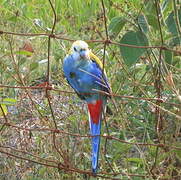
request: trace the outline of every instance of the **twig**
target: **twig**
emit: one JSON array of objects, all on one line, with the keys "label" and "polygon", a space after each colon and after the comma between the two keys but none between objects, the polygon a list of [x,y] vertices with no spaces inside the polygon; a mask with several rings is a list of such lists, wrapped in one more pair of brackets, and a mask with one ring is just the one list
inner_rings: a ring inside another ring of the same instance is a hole
[{"label": "twig", "polygon": [[[159,52],[158,70],[158,75],[155,80],[155,86],[157,94],[157,98],[159,99],[162,98],[161,91],[163,87],[162,86],[161,78],[162,72],[161,70],[162,66],[161,68],[162,62],[162,49],[160,49]],[[162,114],[160,110],[160,101],[157,101],[156,104],[157,106],[155,107],[156,117],[156,130],[158,137],[158,139],[160,139],[160,135],[159,137],[160,132],[163,128],[163,118]],[[160,19],[160,11],[159,13],[160,9],[159,4],[157,0],[155,0],[155,4],[157,17],[157,22],[158,20],[160,35],[161,43],[162,47],[164,43],[162,31]]]},{"label": "twig", "polygon": [[103,10],[104,22],[106,35],[106,40],[109,40],[108,30],[107,25],[106,10],[105,9],[104,0],[101,0]]},{"label": "twig", "polygon": [[[5,123],[8,123],[8,119],[7,119],[6,115],[2,106],[2,104],[0,104],[0,112],[2,112],[2,114],[5,120]],[[1,131],[3,127],[2,127],[0,131]]]}]

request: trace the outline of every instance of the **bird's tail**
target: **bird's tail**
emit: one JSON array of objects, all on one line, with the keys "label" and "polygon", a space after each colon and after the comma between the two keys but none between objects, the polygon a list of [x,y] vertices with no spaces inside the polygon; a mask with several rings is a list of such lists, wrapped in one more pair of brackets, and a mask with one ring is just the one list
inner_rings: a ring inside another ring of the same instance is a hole
[{"label": "bird's tail", "polygon": [[98,100],[92,103],[88,103],[89,117],[90,128],[90,132],[93,137],[92,138],[92,171],[95,175],[96,174],[98,165],[99,153],[100,142],[101,126],[101,122],[103,115],[104,108],[104,104],[102,100]]}]

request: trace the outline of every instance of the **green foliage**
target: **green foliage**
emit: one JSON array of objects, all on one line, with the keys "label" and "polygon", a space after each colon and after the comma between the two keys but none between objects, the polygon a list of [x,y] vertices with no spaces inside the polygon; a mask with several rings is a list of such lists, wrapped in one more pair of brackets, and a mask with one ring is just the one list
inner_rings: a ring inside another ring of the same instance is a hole
[{"label": "green foliage", "polygon": [[173,53],[171,51],[165,50],[164,53],[166,63],[171,64],[172,64],[173,57]]},{"label": "green foliage", "polygon": [[11,106],[15,105],[16,101],[15,99],[9,98],[3,98],[0,102],[0,107],[1,105],[0,110],[0,117],[4,117],[2,116],[7,115],[8,111],[7,105],[8,107],[8,105]]},{"label": "green foliage", "polygon": [[[171,12],[166,20],[167,27],[169,32],[172,33],[173,37],[173,41],[174,45],[175,45],[179,44],[179,46],[181,42],[180,38],[181,40],[181,29],[180,31],[179,29],[179,28],[176,23],[177,21],[179,21],[177,22],[181,24],[181,9],[178,9],[178,13],[176,17],[176,15],[173,11]],[[179,34],[179,30],[180,32]]]},{"label": "green foliage", "polygon": [[[122,44],[134,45],[139,47],[140,46],[148,46],[148,40],[145,34],[140,31],[135,32],[131,31],[129,32],[127,32],[122,38],[120,42]],[[136,63],[142,54],[146,52],[146,49],[142,48],[134,48],[121,46],[120,48],[121,54],[124,60],[125,64],[128,64],[126,65],[130,66]]]},{"label": "green foliage", "polygon": [[123,17],[113,17],[115,18],[111,19],[111,22],[110,22],[108,30],[109,30],[110,34],[110,36],[116,37],[120,32],[126,23],[128,21]]},{"label": "green foliage", "polygon": [[138,17],[138,24],[141,29],[142,32],[146,33],[150,30],[149,29],[148,23],[146,17],[142,14],[141,13]]},{"label": "green foliage", "polygon": [[[83,170],[90,171],[91,163],[90,157],[91,149],[90,137],[85,137],[89,132],[88,118],[85,104],[74,94],[70,93],[72,90],[64,78],[62,71],[62,62],[72,42],[68,39],[97,40],[106,40],[106,31],[102,3],[98,0],[68,0],[52,0],[56,15],[56,23],[54,32],[59,38],[51,38],[49,58],[50,62],[49,72],[51,86],[57,90],[49,90],[47,94],[45,89],[28,89],[27,86],[45,86],[47,80],[48,48],[48,35],[52,30],[54,15],[48,0],[31,1],[27,0],[2,0],[0,4],[1,17],[0,22],[0,106],[0,128],[1,132],[0,141],[1,151],[0,164],[0,179],[27,179],[31,180],[38,179],[96,179],[87,173],[83,174]],[[180,97],[181,61],[180,54],[181,46],[180,42],[181,10],[175,7],[174,1],[167,0],[157,1],[144,1],[136,0],[132,1],[116,0],[110,1],[104,0],[109,39],[113,42],[106,46],[105,67],[109,81],[112,86],[112,91],[116,96],[108,101],[114,115],[106,115],[106,123],[102,123],[102,134],[109,134],[112,138],[106,140],[106,136],[102,137],[101,142],[99,172],[102,178],[132,179],[136,180],[143,179],[172,179],[181,177],[180,170],[181,156],[180,145]],[[90,41],[89,46],[96,55],[102,58],[104,44]],[[129,47],[125,45],[144,46],[160,46],[157,48],[145,48]],[[51,168],[40,163],[47,164],[51,166],[63,165],[65,169]],[[1,32],[1,31],[19,33],[14,35]],[[158,128],[158,122],[162,122],[162,127]],[[6,156],[7,152],[16,157]],[[159,49],[163,44],[167,49]],[[59,131],[53,132],[56,126]],[[25,88],[13,88],[14,86],[23,87]],[[21,159],[15,156],[19,156],[28,160]],[[33,34],[40,34],[36,36],[29,36]],[[119,43],[126,44],[119,47]],[[157,146],[159,142],[162,146]]]}]

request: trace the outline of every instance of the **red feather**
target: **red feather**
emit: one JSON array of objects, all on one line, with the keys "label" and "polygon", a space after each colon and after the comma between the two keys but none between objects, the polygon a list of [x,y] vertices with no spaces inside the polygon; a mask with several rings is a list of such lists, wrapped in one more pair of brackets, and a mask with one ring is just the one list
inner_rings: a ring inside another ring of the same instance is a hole
[{"label": "red feather", "polygon": [[103,104],[102,100],[98,100],[94,103],[89,103],[88,106],[89,111],[91,119],[93,122],[93,123],[98,124],[99,122],[102,110],[102,104]]}]

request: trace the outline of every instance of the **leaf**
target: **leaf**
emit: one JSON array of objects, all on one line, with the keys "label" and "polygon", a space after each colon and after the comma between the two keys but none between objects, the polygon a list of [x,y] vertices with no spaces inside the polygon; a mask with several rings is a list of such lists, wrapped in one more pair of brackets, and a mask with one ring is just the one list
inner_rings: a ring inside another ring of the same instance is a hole
[{"label": "leaf", "polygon": [[158,21],[156,16],[152,14],[148,14],[146,15],[148,23],[154,30],[159,30],[159,26]]},{"label": "leaf", "polygon": [[113,18],[112,18],[108,28],[109,33],[115,37],[119,34],[122,28],[123,28],[127,21],[126,20],[124,17],[115,17]]},{"label": "leaf", "polygon": [[[173,45],[177,45],[181,43],[181,39],[179,33],[177,29],[177,25],[176,25],[174,12],[172,11],[169,15],[167,19],[166,20],[167,27],[169,32],[172,33],[173,37],[174,36],[172,40],[172,42],[175,44]],[[179,22],[181,25],[181,9],[178,10],[178,16]]]},{"label": "leaf", "polygon": [[38,174],[41,176],[45,176],[43,175],[47,172],[47,168],[45,167],[43,167],[39,169]]},{"label": "leaf", "polygon": [[[170,32],[174,35],[176,35],[174,36],[178,35],[177,29],[175,21],[175,16],[173,10],[169,15],[167,19],[166,20],[167,27],[169,31]],[[179,11],[178,9],[178,14],[180,25],[181,23],[181,9]]]},{"label": "leaf", "polygon": [[30,64],[30,71],[32,71],[36,69],[37,67],[38,69],[39,63],[35,62],[34,62]]},{"label": "leaf", "polygon": [[168,13],[169,12],[171,11],[172,7],[172,1],[168,0],[164,0],[161,5],[161,10],[163,14],[164,17],[165,15],[165,18]]},{"label": "leaf", "polygon": [[[136,63],[140,57],[146,50],[145,48],[137,48],[127,47],[121,46],[120,49],[121,54],[125,63],[129,66],[130,66]],[[134,45],[139,46],[148,46],[148,40],[145,34],[139,31],[135,32],[133,31],[129,31],[131,32],[127,32],[122,38],[120,42],[122,44]]]},{"label": "leaf", "polygon": [[13,22],[17,22],[17,16],[13,16],[9,18],[8,19],[8,20]]},{"label": "leaf", "polygon": [[130,162],[138,163],[139,164],[143,164],[143,160],[140,158],[128,158],[127,160]]},{"label": "leaf", "polygon": [[0,104],[3,105],[11,105],[9,106],[16,105],[14,104],[18,101],[16,99],[10,98],[4,98],[4,100],[3,98],[1,102],[0,100]]},{"label": "leaf", "polygon": [[174,57],[173,61],[173,65],[178,68],[180,69],[181,67],[181,56],[178,56]]},{"label": "leaf", "polygon": [[25,41],[23,47],[19,49],[22,51],[29,52],[29,54],[26,54],[29,58],[34,52],[33,46],[32,46],[31,42],[27,41]]},{"label": "leaf", "polygon": [[141,13],[138,17],[138,24],[141,29],[144,33],[146,33],[150,30],[149,29],[148,23],[146,17],[142,14]]},{"label": "leaf", "polygon": [[163,12],[167,7],[167,6],[170,1],[171,0],[164,0],[162,4],[161,9]]},{"label": "leaf", "polygon": [[10,98],[5,98],[1,101],[3,102],[0,102],[0,104],[9,105],[13,105],[18,101],[16,99]]},{"label": "leaf", "polygon": [[172,64],[173,54],[174,53],[168,50],[165,50],[164,53],[166,63],[171,64]]},{"label": "leaf", "polygon": [[32,56],[32,52],[31,52],[24,50],[19,50],[21,51],[16,51],[15,54],[20,55]]},{"label": "leaf", "polygon": [[[0,108],[0,117],[3,117],[3,114],[7,115],[8,112],[7,106],[3,104],[0,104],[1,108]],[[2,110],[4,110],[2,111]],[[4,113],[3,113],[4,112]]]}]

